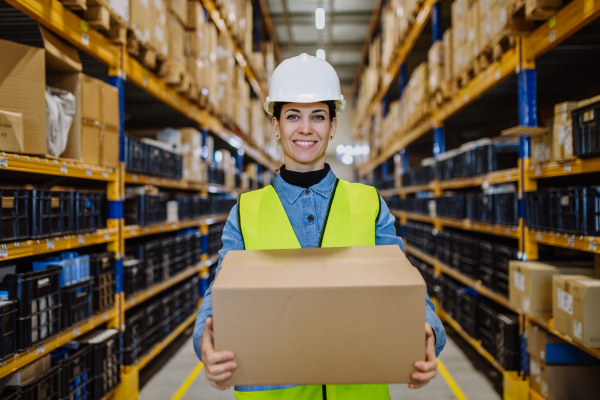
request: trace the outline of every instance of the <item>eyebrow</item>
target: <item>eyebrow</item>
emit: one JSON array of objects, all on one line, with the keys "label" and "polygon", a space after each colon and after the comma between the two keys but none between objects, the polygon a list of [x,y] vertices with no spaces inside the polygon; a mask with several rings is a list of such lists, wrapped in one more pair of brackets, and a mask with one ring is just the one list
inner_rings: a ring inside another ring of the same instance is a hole
[{"label": "eyebrow", "polygon": [[[300,110],[298,109],[289,109],[285,111],[285,113],[290,112],[298,112],[299,114]],[[312,113],[323,112],[327,111],[323,109],[318,109],[313,111],[312,112]]]}]

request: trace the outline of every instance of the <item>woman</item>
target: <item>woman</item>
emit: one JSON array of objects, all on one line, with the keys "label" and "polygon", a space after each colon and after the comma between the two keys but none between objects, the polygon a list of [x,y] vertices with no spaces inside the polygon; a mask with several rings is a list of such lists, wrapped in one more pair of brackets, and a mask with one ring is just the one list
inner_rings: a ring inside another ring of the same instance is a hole
[{"label": "woman", "polygon": [[[241,195],[230,213],[222,236],[223,246],[219,253],[221,261],[229,250],[293,248],[335,247],[396,244],[404,251],[403,241],[395,235],[394,220],[384,201],[373,187],[338,180],[324,160],[329,141],[334,139],[337,126],[336,115],[342,112],[346,103],[341,94],[339,79],[334,69],[325,61],[305,54],[286,60],[274,70],[270,86],[270,95],[264,105],[265,111],[272,116],[273,131],[283,150],[285,164],[271,186]],[[389,399],[388,385],[328,385],[324,386],[248,386],[235,388],[236,399],[296,399],[300,400],[333,399],[341,400],[368,399]],[[222,383],[234,374],[237,366],[233,353],[228,351],[215,352],[213,338],[211,287],[209,287],[196,320],[193,338],[195,351],[204,363],[206,376],[213,387],[221,390],[228,389]],[[435,377],[437,368],[436,357],[443,348],[446,340],[443,326],[435,314],[433,305],[426,295],[426,360],[415,363],[417,371],[411,377],[419,383],[409,384],[410,389],[422,387]],[[337,225],[328,232],[348,232],[346,236],[328,234],[327,226]]]}]

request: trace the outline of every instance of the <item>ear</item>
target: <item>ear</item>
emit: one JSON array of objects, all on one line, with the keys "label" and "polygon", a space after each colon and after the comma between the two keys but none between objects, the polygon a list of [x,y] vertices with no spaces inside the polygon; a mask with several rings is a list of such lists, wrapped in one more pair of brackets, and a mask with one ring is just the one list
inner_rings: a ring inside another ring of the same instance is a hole
[{"label": "ear", "polygon": [[279,122],[276,117],[272,117],[272,125],[274,138],[277,140],[279,140],[281,136],[280,133],[280,129]]},{"label": "ear", "polygon": [[330,141],[334,139],[337,129],[337,117],[334,117],[331,122],[330,125],[329,139]]}]

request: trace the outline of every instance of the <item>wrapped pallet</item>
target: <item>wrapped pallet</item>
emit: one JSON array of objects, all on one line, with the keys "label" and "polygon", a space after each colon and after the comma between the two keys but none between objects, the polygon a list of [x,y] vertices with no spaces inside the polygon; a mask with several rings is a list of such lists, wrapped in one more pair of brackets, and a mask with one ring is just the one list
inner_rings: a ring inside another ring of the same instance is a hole
[{"label": "wrapped pallet", "polygon": [[436,92],[441,89],[442,82],[444,78],[444,67],[445,61],[444,42],[440,40],[433,42],[428,53],[428,61],[429,83],[429,89],[432,94]]}]

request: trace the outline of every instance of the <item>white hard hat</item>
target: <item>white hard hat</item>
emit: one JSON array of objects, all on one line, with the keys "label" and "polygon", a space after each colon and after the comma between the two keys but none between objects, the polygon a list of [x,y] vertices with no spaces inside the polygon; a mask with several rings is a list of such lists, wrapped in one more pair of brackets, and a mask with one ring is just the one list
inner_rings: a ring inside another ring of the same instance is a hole
[{"label": "white hard hat", "polygon": [[336,114],[341,114],[346,106],[346,102],[341,93],[339,77],[333,67],[325,60],[303,53],[298,56],[284,60],[275,70],[272,74],[269,91],[269,95],[263,107],[269,115],[273,115],[274,102],[280,102],[308,103],[330,101],[336,101]]}]

